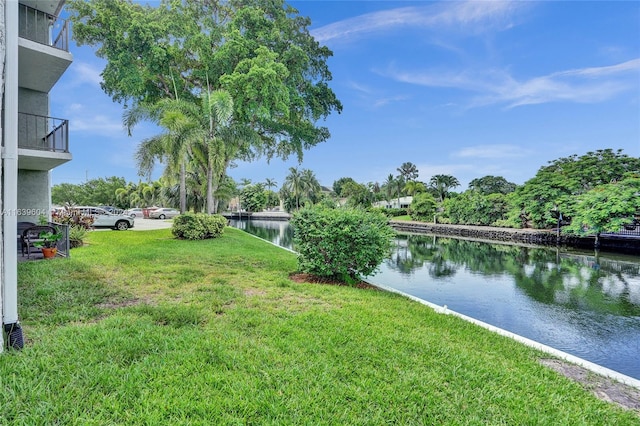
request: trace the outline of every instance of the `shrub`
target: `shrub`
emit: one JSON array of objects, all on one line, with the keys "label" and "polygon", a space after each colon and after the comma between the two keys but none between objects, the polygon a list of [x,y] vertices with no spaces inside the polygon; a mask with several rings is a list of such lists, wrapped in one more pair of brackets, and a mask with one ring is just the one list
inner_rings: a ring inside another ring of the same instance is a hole
[{"label": "shrub", "polygon": [[392,239],[395,233],[388,223],[387,217],[380,213],[370,213],[356,209],[329,209],[316,206],[302,209],[294,214],[291,221],[294,231],[294,248],[299,254],[298,259],[300,271],[328,278],[336,278],[348,282],[373,273],[389,253]]},{"label": "shrub", "polygon": [[172,232],[175,237],[182,239],[195,240],[213,238],[219,237],[222,233],[228,221],[221,215],[210,215],[202,213],[185,213],[177,216],[173,219]]},{"label": "shrub", "polygon": [[436,202],[433,196],[429,193],[419,193],[414,196],[411,204],[409,209],[409,213],[412,220],[417,221],[432,221],[435,213],[436,213]]},{"label": "shrub", "polygon": [[71,225],[69,228],[69,235],[70,248],[74,248],[82,246],[84,243],[84,239],[88,233],[88,230],[82,225]]},{"label": "shrub", "polygon": [[65,209],[63,210],[59,210],[52,213],[52,220],[53,222],[67,225],[71,227],[74,226],[79,226],[85,229],[91,229],[95,220],[95,218],[90,215],[84,214],[76,210],[70,209]]},{"label": "shrub", "polygon": [[408,212],[406,208],[395,208],[375,207],[370,207],[369,211],[376,213],[381,213],[385,215],[390,218],[408,215]]}]

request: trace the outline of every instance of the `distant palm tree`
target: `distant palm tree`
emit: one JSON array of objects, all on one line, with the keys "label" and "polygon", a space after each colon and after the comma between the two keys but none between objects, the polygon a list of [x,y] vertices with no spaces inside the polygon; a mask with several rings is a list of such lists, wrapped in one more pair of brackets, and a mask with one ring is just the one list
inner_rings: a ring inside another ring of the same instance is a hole
[{"label": "distant palm tree", "polygon": [[316,179],[310,171],[306,170],[299,171],[297,168],[291,167],[283,185],[284,192],[288,194],[294,198],[296,202],[296,210],[300,209],[300,198],[309,192],[308,190],[313,184],[313,179]]},{"label": "distant palm tree", "polygon": [[439,198],[440,202],[443,202],[450,190],[461,185],[455,176],[449,175],[434,175],[430,180],[429,187],[432,188]]},{"label": "distant palm tree", "polygon": [[265,184],[263,185],[269,189],[277,187],[277,183],[275,180],[275,179],[266,178],[264,183]]},{"label": "distant palm tree", "polygon": [[401,167],[397,169],[404,181],[413,181],[418,178],[419,173],[417,167],[413,163],[409,162],[404,162]]},{"label": "distant palm tree", "polygon": [[426,187],[424,183],[416,181],[410,181],[405,184],[405,185],[403,189],[408,195],[412,196],[418,193],[420,193],[425,192],[427,188]]},{"label": "distant palm tree", "polygon": [[388,203],[390,203],[392,198],[395,193],[395,178],[394,178],[393,174],[389,174],[387,178],[383,184],[383,187],[387,198],[386,199]]},{"label": "distant palm tree", "polygon": [[321,191],[321,186],[314,173],[309,169],[303,169],[301,173],[303,192],[308,199],[313,201],[317,199]]}]

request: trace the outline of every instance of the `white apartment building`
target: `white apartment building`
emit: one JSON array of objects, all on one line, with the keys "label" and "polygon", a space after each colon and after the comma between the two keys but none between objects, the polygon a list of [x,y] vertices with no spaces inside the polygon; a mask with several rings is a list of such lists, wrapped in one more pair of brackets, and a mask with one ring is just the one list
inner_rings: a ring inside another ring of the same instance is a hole
[{"label": "white apartment building", "polygon": [[24,221],[37,223],[40,214],[50,217],[51,170],[64,163],[70,161],[68,120],[52,117],[49,108],[49,93],[72,62],[72,56],[69,52],[70,23],[58,17],[65,0],[0,0],[0,67],[3,71],[0,75],[2,99],[1,159],[0,206],[2,213],[0,228],[3,243],[0,253],[1,280],[0,295],[3,330],[0,352],[7,346],[21,349],[23,340],[17,312],[17,222]]}]

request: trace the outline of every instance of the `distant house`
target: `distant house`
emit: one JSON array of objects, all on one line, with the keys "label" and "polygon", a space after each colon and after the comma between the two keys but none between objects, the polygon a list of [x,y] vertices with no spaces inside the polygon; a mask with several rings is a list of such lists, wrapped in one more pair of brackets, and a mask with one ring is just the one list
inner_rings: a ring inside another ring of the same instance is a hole
[{"label": "distant house", "polygon": [[4,65],[2,107],[2,161],[0,167],[3,176],[1,194],[3,249],[1,256],[2,288],[0,308],[2,312],[3,329],[10,345],[20,337],[17,308],[17,222],[37,222],[40,215],[50,216],[51,170],[72,159],[69,149],[69,129],[67,119],[52,117],[49,108],[49,93],[72,62],[72,56],[69,52],[69,23],[58,17],[65,0],[0,0],[0,62],[0,66]]},{"label": "distant house", "polygon": [[393,198],[388,201],[385,200],[373,203],[373,207],[394,208],[409,208],[413,198],[412,196],[405,196],[407,197]]}]

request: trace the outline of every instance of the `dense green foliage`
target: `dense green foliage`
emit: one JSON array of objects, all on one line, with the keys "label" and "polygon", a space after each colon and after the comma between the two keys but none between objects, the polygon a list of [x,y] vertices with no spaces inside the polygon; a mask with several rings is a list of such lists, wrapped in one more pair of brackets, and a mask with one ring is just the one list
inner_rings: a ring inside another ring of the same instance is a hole
[{"label": "dense green foliage", "polygon": [[620,151],[608,149],[587,153],[579,157],[575,155],[555,160],[540,169],[535,176],[516,189],[513,201],[513,207],[522,217],[522,225],[530,225],[537,228],[548,228],[556,225],[557,219],[554,215],[559,209],[564,217],[568,219],[579,213],[577,206],[577,197],[600,185],[604,185],[621,180],[626,173],[631,172],[640,173],[640,158],[629,157]]},{"label": "dense green foliage", "polygon": [[439,314],[425,306],[389,292],[292,282],[287,275],[296,268],[295,255],[234,229],[228,229],[221,238],[199,241],[172,239],[169,230],[134,232],[92,232],[87,245],[74,250],[72,258],[18,264],[21,321],[27,341],[23,351],[4,354],[0,366],[2,408],[0,418],[1,425],[89,425],[300,424],[329,425],[381,424],[638,425],[638,415],[596,398],[590,391],[539,364],[540,353],[453,316]]},{"label": "dense green foliage", "polygon": [[94,46],[98,56],[106,60],[102,87],[114,100],[136,104],[153,104],[165,98],[188,100],[207,90],[223,89],[231,94],[234,104],[234,121],[252,128],[260,141],[254,147],[268,157],[276,156],[286,158],[292,154],[302,158],[303,150],[329,139],[329,129],[315,125],[334,111],[341,112],[342,106],[328,85],[332,77],[326,62],[333,52],[317,42],[309,33],[310,20],[280,0],[269,2],[253,0],[236,0],[228,2],[187,0],[180,2],[165,0],[150,6],[131,1],[86,0],[69,0],[67,5],[74,28],[74,37],[78,44]]},{"label": "dense green foliage", "polygon": [[265,190],[262,184],[252,184],[246,186],[241,190],[240,195],[241,207],[245,210],[249,212],[257,212],[262,211],[265,207],[267,203],[267,195]]},{"label": "dense green foliage", "polygon": [[444,208],[444,215],[454,224],[486,225],[484,226],[495,225],[500,220],[505,220],[509,209],[507,196],[501,193],[493,193],[486,195],[478,191],[472,190],[468,190],[454,197],[446,199],[443,204]]},{"label": "dense green foliage", "polygon": [[227,223],[227,219],[220,215],[212,215],[201,213],[186,213],[174,217],[171,231],[174,236],[181,239],[194,240],[199,240],[212,238],[216,238],[221,236]]},{"label": "dense green foliage", "polygon": [[280,196],[287,211],[291,211],[298,210],[300,207],[313,204],[320,200],[322,188],[314,173],[309,169],[300,169],[291,167],[282,187],[280,191]]},{"label": "dense green foliage", "polygon": [[347,206],[355,208],[365,208],[370,207],[373,199],[373,193],[365,185],[358,183],[354,181],[343,183],[341,191],[341,197],[347,197]]},{"label": "dense green foliage", "polygon": [[342,194],[342,190],[344,185],[349,182],[356,183],[356,182],[353,178],[349,177],[343,177],[333,182],[332,188],[337,197],[341,197],[346,196]]},{"label": "dense green foliage", "polygon": [[623,179],[617,182],[597,186],[577,197],[571,224],[562,231],[581,234],[593,234],[598,235],[603,232],[616,232],[624,225],[633,223],[634,216],[640,217],[640,174],[633,175],[629,174]]},{"label": "dense green foliage", "polygon": [[367,212],[356,209],[328,209],[320,207],[303,208],[294,214],[290,223],[294,229],[294,246],[299,255],[298,259],[300,271],[317,275],[317,276],[352,280],[371,275],[389,253],[394,232],[389,226],[387,217],[381,214]]},{"label": "dense green foliage", "polygon": [[488,195],[497,193],[504,194],[508,194],[512,192],[516,189],[517,185],[511,182],[508,182],[504,177],[488,175],[481,178],[473,179],[469,184],[469,189],[476,191],[484,195]]},{"label": "dense green foliage", "polygon": [[124,205],[116,195],[116,190],[126,185],[125,178],[113,176],[106,178],[98,178],[89,180],[81,184],[62,183],[53,186],[51,190],[51,200],[53,204],[60,205],[105,205],[114,206],[127,209],[130,205]]},{"label": "dense green foliage", "polygon": [[437,206],[435,198],[429,193],[419,193],[414,196],[409,209],[409,214],[412,220],[417,221],[432,221],[436,212],[436,208]]}]

